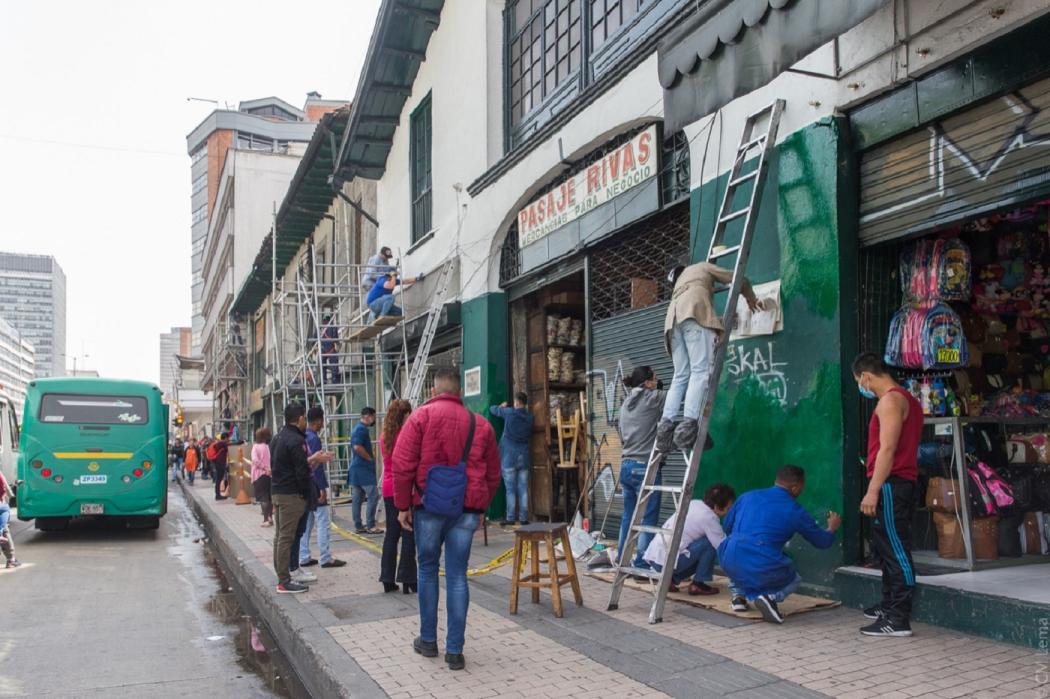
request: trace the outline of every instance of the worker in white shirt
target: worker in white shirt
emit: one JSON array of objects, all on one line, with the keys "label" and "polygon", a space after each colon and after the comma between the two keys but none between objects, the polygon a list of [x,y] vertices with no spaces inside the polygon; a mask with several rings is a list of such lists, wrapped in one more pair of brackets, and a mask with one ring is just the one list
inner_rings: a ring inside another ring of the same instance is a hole
[{"label": "worker in white shirt", "polygon": [[[725,484],[715,484],[708,488],[702,500],[691,500],[687,513],[677,559],[669,591],[679,592],[678,585],[691,576],[692,580],[687,593],[692,596],[718,594],[718,588],[707,584],[712,580],[717,548],[726,537],[719,520],[729,510],[735,499],[735,492],[732,487]],[[655,535],[642,557],[659,572],[667,557],[667,544],[671,535]],[[663,525],[663,530],[673,530],[676,515],[672,515]]]}]

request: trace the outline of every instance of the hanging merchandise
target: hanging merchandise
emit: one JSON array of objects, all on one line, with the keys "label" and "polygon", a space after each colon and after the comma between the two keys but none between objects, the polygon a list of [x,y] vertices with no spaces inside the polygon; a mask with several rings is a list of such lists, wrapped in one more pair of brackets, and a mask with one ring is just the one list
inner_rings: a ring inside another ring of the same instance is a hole
[{"label": "hanging merchandise", "polygon": [[939,238],[934,240],[921,240],[905,250],[900,257],[900,270],[902,291],[906,301],[917,302],[936,300],[967,300],[971,292],[971,260],[969,248],[958,238]]},{"label": "hanging merchandise", "polygon": [[916,369],[952,369],[966,366],[969,361],[968,347],[960,319],[951,307],[939,302],[931,304],[908,305],[900,309],[892,318],[884,359],[888,365]]}]

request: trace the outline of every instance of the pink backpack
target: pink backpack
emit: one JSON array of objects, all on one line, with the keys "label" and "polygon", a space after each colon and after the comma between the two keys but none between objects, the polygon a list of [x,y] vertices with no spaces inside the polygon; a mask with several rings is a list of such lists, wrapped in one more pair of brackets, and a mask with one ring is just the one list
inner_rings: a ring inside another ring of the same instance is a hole
[{"label": "pink backpack", "polygon": [[970,500],[974,509],[973,516],[980,517],[996,515],[1003,509],[1009,508],[1015,504],[1015,500],[1012,489],[993,468],[983,462],[979,462],[974,466],[967,469],[971,484]]}]

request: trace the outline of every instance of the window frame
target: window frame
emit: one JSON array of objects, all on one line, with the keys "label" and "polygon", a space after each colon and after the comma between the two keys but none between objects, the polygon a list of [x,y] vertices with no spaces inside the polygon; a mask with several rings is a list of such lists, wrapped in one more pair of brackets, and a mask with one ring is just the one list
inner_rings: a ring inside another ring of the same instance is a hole
[{"label": "window frame", "polygon": [[411,241],[414,245],[431,233],[433,223],[433,123],[432,92],[428,92],[410,113],[409,124],[409,161],[410,183]]}]

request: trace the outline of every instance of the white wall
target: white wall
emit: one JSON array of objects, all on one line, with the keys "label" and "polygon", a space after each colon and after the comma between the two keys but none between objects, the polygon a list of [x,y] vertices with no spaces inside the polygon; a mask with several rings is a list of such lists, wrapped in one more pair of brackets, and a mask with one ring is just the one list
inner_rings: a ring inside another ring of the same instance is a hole
[{"label": "white wall", "polygon": [[239,291],[251,269],[263,241],[272,226],[274,206],[279,207],[287,192],[292,178],[301,159],[301,155],[286,155],[252,151],[237,151],[237,171],[235,180],[234,229],[234,244],[232,278],[232,296]]}]

